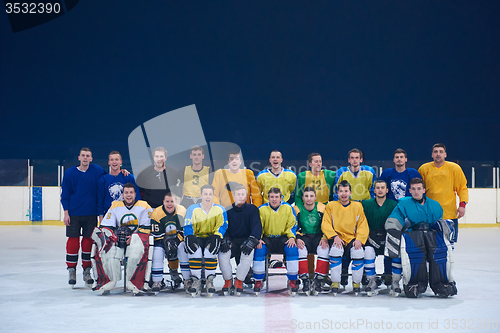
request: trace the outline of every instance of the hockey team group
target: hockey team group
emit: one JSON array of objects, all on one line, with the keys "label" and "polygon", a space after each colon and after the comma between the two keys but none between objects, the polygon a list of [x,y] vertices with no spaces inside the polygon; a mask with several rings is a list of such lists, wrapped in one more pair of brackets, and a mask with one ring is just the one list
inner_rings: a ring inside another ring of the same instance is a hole
[{"label": "hockey team group", "polygon": [[[399,148],[394,153],[394,168],[385,169],[378,179],[373,168],[363,165],[363,152],[355,148],[348,152],[348,166],[333,171],[323,168],[321,154],[312,152],[308,158],[309,170],[297,174],[282,166],[283,159],[280,151],[272,151],[269,158],[270,166],[255,175],[251,170],[242,168],[241,152],[228,152],[227,167],[213,172],[204,163],[204,149],[196,145],[189,153],[192,164],[179,171],[166,165],[167,151],[160,146],[152,151],[153,164],[135,177],[121,168],[122,158],[118,151],[109,153],[109,173],[92,163],[92,154],[89,148],[82,148],[78,157],[80,164],[67,170],[63,178],[61,198],[66,228],[66,257],[70,285],[76,285],[76,270],[80,251],[84,283],[105,295],[110,293],[122,278],[122,264],[125,288],[135,295],[158,293],[165,288],[179,289],[182,285],[187,294],[196,297],[204,293],[210,297],[216,292],[214,282],[218,265],[224,282],[222,295],[260,294],[266,277],[267,267],[286,266],[288,294],[294,297],[300,290],[306,295],[337,294],[346,288],[351,275],[352,291],[357,296],[362,290],[369,296],[377,295],[381,283],[385,284],[393,296],[420,297],[429,286],[438,297],[449,297],[457,294],[457,286],[452,274],[453,248],[458,236],[458,219],[464,216],[468,198],[467,181],[460,166],[446,160],[446,148],[442,143],[432,146],[432,162],[425,163],[418,170],[406,167],[407,153]],[[384,274],[375,274],[375,260],[378,255],[384,256]],[[283,262],[269,262],[270,254],[283,254]],[[170,278],[164,279],[164,258],[168,261]]]}]

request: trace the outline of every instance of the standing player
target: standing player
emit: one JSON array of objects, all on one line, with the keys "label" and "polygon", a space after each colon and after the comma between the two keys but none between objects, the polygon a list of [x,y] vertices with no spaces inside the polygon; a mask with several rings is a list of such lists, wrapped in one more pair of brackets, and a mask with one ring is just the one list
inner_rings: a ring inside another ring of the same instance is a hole
[{"label": "standing player", "polygon": [[203,148],[199,146],[195,146],[191,148],[190,157],[192,161],[192,166],[186,166],[184,172],[181,176],[181,182],[183,185],[183,195],[181,205],[187,209],[190,205],[198,203],[201,201],[201,197],[200,190],[202,186],[209,185],[212,181],[212,177],[209,166],[203,166],[204,152]]},{"label": "standing player", "polygon": [[296,245],[296,231],[297,225],[295,213],[292,207],[282,200],[281,190],[278,188],[271,188],[268,193],[269,202],[263,205],[259,208],[259,212],[262,224],[263,236],[258,245],[254,255],[254,279],[255,277],[254,291],[258,296],[262,287],[262,282],[265,276],[265,258],[268,253],[274,253],[285,254],[286,258],[286,263],[287,275],[289,286],[289,295],[294,296],[297,291],[297,286],[296,281],[298,277],[298,249]]},{"label": "standing player", "polygon": [[[449,239],[450,233],[449,225],[446,221],[442,220],[443,210],[438,202],[425,196],[425,185],[422,179],[415,178],[410,181],[410,191],[412,197],[403,197],[387,220],[385,225],[388,234],[386,248],[386,254],[394,258],[401,254],[404,291],[407,297],[415,298],[426,291],[428,283],[435,294],[441,297],[449,297],[457,294],[456,285],[452,276],[452,253]],[[427,264],[430,269],[427,273]]]},{"label": "standing player", "polygon": [[338,195],[339,201],[332,201],[327,204],[322,222],[322,232],[326,236],[331,247],[329,252],[330,258],[330,263],[332,287],[332,292],[336,295],[339,289],[339,284],[341,280],[341,271],[342,257],[345,252],[348,262],[352,260],[352,274],[353,290],[356,295],[360,292],[360,283],[363,275],[364,257],[364,253],[363,246],[367,241],[369,233],[368,223],[364,214],[362,204],[354,201],[350,201],[351,191],[351,187],[348,181],[342,180],[338,185]]},{"label": "standing player", "polygon": [[399,148],[394,152],[394,157],[393,159],[395,166],[394,168],[389,168],[383,171],[380,177],[381,180],[385,181],[389,189],[389,191],[387,195],[388,199],[397,201],[402,198],[406,196],[411,196],[409,191],[410,187],[409,184],[412,178],[421,178],[419,173],[416,169],[410,168],[406,168],[407,158],[407,153],[403,149]]},{"label": "standing player", "polygon": [[[365,244],[364,265],[364,270],[368,280],[368,284],[366,291],[369,296],[377,295],[377,287],[375,265],[375,259],[377,255],[384,255],[385,243],[386,237],[385,222],[396,206],[397,202],[393,200],[386,198],[388,191],[386,182],[378,179],[375,183],[375,198],[366,200],[362,202],[363,209],[369,226],[369,235],[367,243]],[[386,285],[391,285],[391,261],[389,257],[384,257],[384,273]],[[401,263],[400,258],[394,259],[392,271],[401,274]]]},{"label": "standing player", "polygon": [[178,175],[178,171],[165,165],[167,158],[167,152],[165,148],[161,147],[156,147],[152,153],[154,164],[143,170],[137,177],[137,184],[140,188],[142,200],[146,201],[152,208],[155,208],[161,206],[163,202],[164,195],[169,192],[176,193],[178,182],[180,185],[180,180]]},{"label": "standing player", "polygon": [[374,184],[376,180],[376,173],[372,167],[360,164],[363,162],[363,154],[360,149],[354,148],[348,152],[348,159],[349,167],[342,167],[336,172],[335,183],[336,185],[334,189],[335,193],[334,200],[338,200],[338,184],[344,180],[348,181],[352,189],[352,195],[351,199],[355,201],[361,201],[375,197],[374,196]]},{"label": "standing player", "polygon": [[190,277],[188,256],[185,250],[183,229],[186,210],[183,206],[176,204],[176,198],[169,191],[164,198],[163,205],[155,209],[151,216],[151,233],[154,238],[154,242],[152,264],[152,282],[153,280],[152,292],[159,292],[163,285],[164,257],[168,260],[171,278],[173,282],[173,289],[177,289],[180,285],[183,279],[178,274],[179,260],[181,261],[181,270],[184,280],[187,281]]},{"label": "standing player", "polygon": [[124,175],[122,168],[121,170],[122,160],[122,155],[117,151],[112,151],[108,156],[108,165],[110,166],[110,170],[109,174],[105,174],[99,179],[98,190],[98,209],[99,221],[102,221],[104,215],[110,207],[113,201],[119,201],[123,200],[123,185],[127,183],[132,183],[136,188],[136,200],[141,200],[139,190],[136,184],[134,176],[131,174]]},{"label": "standing player", "polygon": [[[426,185],[426,196],[439,202],[443,209],[443,219],[451,219],[454,223],[455,234],[451,242],[456,242],[458,238],[458,219],[465,215],[465,207],[469,199],[466,178],[460,166],[456,163],[445,161],[447,156],[445,144],[438,143],[433,146],[432,157],[434,161],[423,164],[418,170],[422,178]],[[459,198],[459,207],[456,206],[456,194]]]},{"label": "standing player", "polygon": [[82,236],[81,247],[81,256],[83,271],[83,280],[87,286],[91,286],[94,281],[91,276],[91,259],[92,241],[91,237],[93,229],[97,226],[98,205],[97,194],[99,180],[105,173],[104,169],[100,166],[91,164],[92,160],[92,154],[89,148],[82,148],[78,157],[81,165],[69,168],[65,173],[62,184],[61,203],[64,210],[64,217],[63,221],[66,226],[66,237],[68,237],[66,245],[66,262],[69,273],[69,279],[68,283],[73,287],[76,283],[76,268],[78,261],[78,255],[80,248],[80,236]]},{"label": "standing player", "polygon": [[[303,206],[300,207],[296,205],[294,208],[297,216],[298,225],[297,234],[297,244],[299,256],[299,278],[301,279],[303,287],[302,290],[308,296],[311,292],[314,296],[321,292],[321,283],[328,272],[329,258],[329,245],[321,230],[321,224],[325,208],[325,204],[316,202],[316,193],[313,187],[304,188],[302,200]],[[317,254],[317,267],[315,273],[315,277],[312,288],[310,285],[308,270],[308,254],[312,255]]]},{"label": "standing player", "polygon": [[220,169],[215,172],[212,184],[214,188],[214,203],[222,205],[224,207],[230,207],[234,202],[232,195],[233,188],[238,184],[242,184],[246,189],[248,193],[247,196],[247,203],[251,203],[258,207],[262,204],[262,197],[254,175],[252,171],[247,169],[240,169],[242,162],[241,157],[239,152],[234,152],[229,154],[229,158],[228,163],[229,169]]},{"label": "standing player", "polygon": [[267,168],[258,173],[256,180],[263,197],[263,203],[267,203],[269,201],[267,195],[270,188],[275,187],[280,188],[283,195],[283,200],[286,202],[290,202],[290,198],[293,198],[297,178],[294,172],[288,169],[283,168],[282,165],[283,160],[281,152],[277,150],[273,150],[270,155],[269,161],[271,165],[271,168]]},{"label": "standing player", "polygon": [[317,201],[325,204],[329,201],[333,199],[333,191],[336,172],[329,170],[322,170],[322,156],[318,153],[311,153],[308,157],[308,163],[311,170],[302,172],[298,175],[295,196],[295,201],[296,205],[303,205],[302,199],[304,188],[309,187],[313,187],[316,193]]},{"label": "standing player", "polygon": [[227,221],[227,217],[225,209],[221,206],[213,203],[214,195],[214,188],[210,185],[204,185],[201,189],[202,202],[191,206],[187,210],[184,229],[185,243],[188,252],[192,283],[189,292],[193,297],[199,296],[201,292],[201,268],[203,257],[205,262],[206,284],[207,296],[211,297],[215,291],[213,281],[215,277],[217,265],[217,257],[222,239],[228,226]]},{"label": "standing player", "polygon": [[99,228],[95,228],[92,234],[92,238],[96,244],[97,250],[95,255],[94,270],[97,274],[97,281],[93,290],[101,290],[103,295],[108,294],[121,278],[121,270],[120,261],[125,255],[126,261],[126,288],[132,291],[134,295],[144,292],[148,287],[150,263],[148,259],[149,254],[150,217],[153,210],[145,201],[136,201],[135,185],[128,183],[123,188],[124,201],[114,201],[101,223]]},{"label": "standing player", "polygon": [[234,287],[236,290],[236,295],[239,296],[243,290],[243,283],[251,267],[254,255],[254,249],[259,243],[262,233],[262,226],[258,208],[255,206],[246,202],[247,198],[247,190],[243,185],[239,184],[234,187],[234,198],[235,202],[232,206],[227,208],[228,229],[225,234],[220,247],[219,256],[220,269],[222,273],[225,283],[222,289],[224,295],[230,293],[233,287],[232,280],[232,268],[230,259],[234,257],[237,265]]}]

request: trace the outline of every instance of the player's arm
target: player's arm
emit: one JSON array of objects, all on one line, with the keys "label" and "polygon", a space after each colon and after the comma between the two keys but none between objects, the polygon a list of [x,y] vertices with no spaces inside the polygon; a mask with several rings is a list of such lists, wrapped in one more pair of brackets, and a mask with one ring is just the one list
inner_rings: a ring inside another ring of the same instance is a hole
[{"label": "player's arm", "polygon": [[296,239],[297,227],[297,218],[294,209],[290,206],[291,205],[285,204],[288,208],[287,222],[286,225],[286,234],[289,239],[292,238]]},{"label": "player's arm", "polygon": [[183,225],[184,237],[185,237],[189,235],[194,235],[193,222],[193,214],[194,208],[193,210],[194,205],[191,205],[188,209],[186,213],[186,216],[184,220],[184,227]]},{"label": "player's arm", "polygon": [[466,178],[459,165],[454,176],[454,190],[459,197],[459,206],[457,210],[457,217],[460,218],[465,215],[465,207],[469,200]]},{"label": "player's arm", "polygon": [[375,183],[377,179],[376,174],[373,168],[370,167],[369,170],[371,172],[372,176],[369,192],[370,192],[370,196],[371,198],[375,198],[374,187],[375,187]]},{"label": "player's arm", "polygon": [[332,224],[333,217],[332,210],[330,205],[327,205],[324,213],[321,225],[321,229],[323,233],[326,237],[328,239],[333,239],[337,234],[333,227],[333,222]]},{"label": "player's arm", "polygon": [[99,218],[99,222],[101,222],[104,216],[104,203],[106,196],[105,181],[104,176],[101,176],[98,183],[98,188],[97,199],[98,197],[97,205],[97,209]]},{"label": "player's arm", "polygon": [[225,209],[221,206],[219,206],[221,212],[216,218],[216,225],[214,229],[214,234],[219,235],[222,239],[228,227],[227,213]]},{"label": "player's arm", "polygon": [[296,205],[303,205],[302,197],[305,183],[305,172],[298,174],[295,189],[295,201]]},{"label": "player's arm", "polygon": [[335,178],[333,188],[333,201],[338,201],[338,184],[341,180],[341,176],[343,172],[343,168],[339,168],[341,169],[338,169],[335,175]]},{"label": "player's arm", "polygon": [[255,179],[255,177],[252,171],[248,169],[246,169],[247,179],[251,197],[252,201],[252,205],[253,204],[258,207],[258,206],[262,205],[263,199],[262,201],[262,196],[258,185]]},{"label": "player's arm", "polygon": [[[357,240],[363,245],[365,244],[368,238],[369,234],[369,226],[365,215],[362,206],[361,207],[361,211],[359,215],[359,219],[357,220],[356,227],[356,240]],[[358,248],[355,249],[359,249],[359,246]]]}]

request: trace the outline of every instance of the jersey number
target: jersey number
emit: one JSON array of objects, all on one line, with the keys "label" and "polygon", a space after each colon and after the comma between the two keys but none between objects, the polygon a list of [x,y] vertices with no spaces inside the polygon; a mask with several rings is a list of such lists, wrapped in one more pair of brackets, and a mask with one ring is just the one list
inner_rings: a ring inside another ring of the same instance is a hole
[{"label": "jersey number", "polygon": [[199,185],[199,177],[198,175],[194,175],[193,177],[193,181],[192,184],[195,185]]}]

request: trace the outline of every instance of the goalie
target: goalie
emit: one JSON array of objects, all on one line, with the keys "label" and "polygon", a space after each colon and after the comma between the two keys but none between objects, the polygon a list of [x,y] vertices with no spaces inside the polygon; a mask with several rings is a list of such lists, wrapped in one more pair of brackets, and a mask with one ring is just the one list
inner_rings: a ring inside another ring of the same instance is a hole
[{"label": "goalie", "polygon": [[[408,298],[417,298],[426,291],[428,283],[435,294],[441,297],[449,297],[457,294],[456,285],[452,275],[452,254],[450,240],[453,236],[453,227],[442,219],[444,211],[438,202],[424,196],[425,188],[423,180],[419,178],[413,178],[410,182],[410,191],[411,197],[402,198],[394,210],[386,221],[385,226],[387,233],[385,255],[394,258],[401,256],[404,292]],[[393,275],[393,284],[399,284],[399,277]],[[430,269],[427,273],[427,264]]]},{"label": "goalie", "polygon": [[98,280],[94,283],[93,290],[100,290],[103,295],[108,294],[121,278],[121,259],[126,258],[126,288],[132,291],[134,295],[144,292],[147,287],[150,271],[150,261],[148,260],[149,248],[150,218],[153,209],[145,201],[137,200],[134,184],[128,183],[123,186],[123,201],[114,201],[100,225],[94,229],[92,236],[95,244],[95,252],[92,262],[94,271]]}]

